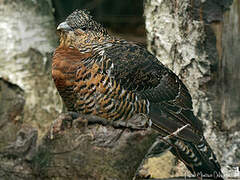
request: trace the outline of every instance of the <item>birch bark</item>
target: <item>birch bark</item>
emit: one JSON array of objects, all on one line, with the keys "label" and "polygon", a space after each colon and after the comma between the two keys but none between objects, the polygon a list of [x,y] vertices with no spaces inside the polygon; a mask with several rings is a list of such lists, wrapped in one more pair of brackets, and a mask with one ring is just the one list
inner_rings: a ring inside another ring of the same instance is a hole
[{"label": "birch bark", "polygon": [[[145,0],[145,11],[148,49],[157,56],[159,60],[175,72],[181,78],[188,88],[193,99],[194,113],[203,121],[205,133],[207,139],[217,156],[223,167],[224,173],[230,176],[235,176],[227,169],[231,164],[236,170],[239,165],[239,148],[240,130],[239,126],[240,118],[239,110],[240,102],[239,84],[240,76],[240,67],[238,61],[240,53],[239,49],[240,17],[239,10],[240,4],[238,0],[217,1],[184,0],[180,1],[174,0]],[[161,167],[161,160],[151,159],[148,161],[156,164],[153,166],[148,164],[146,167],[152,167],[156,166]],[[152,176],[160,176],[159,170],[150,168],[150,174],[159,171]],[[177,172],[180,168],[175,169],[169,166],[169,172]],[[187,170],[182,169],[180,175],[184,175]]]},{"label": "birch bark", "polygon": [[[51,54],[56,46],[57,40],[55,29],[55,24],[52,10],[51,1],[47,0],[38,1],[26,0],[16,1],[18,0],[13,0],[11,1],[0,1],[0,78],[6,82],[14,85],[22,90],[22,97],[25,102],[21,119],[25,123],[29,123],[39,129],[39,135],[42,136],[51,122],[62,109],[62,105],[61,100],[52,81],[50,73],[51,71]],[[9,101],[1,101],[0,106],[4,107]]]}]

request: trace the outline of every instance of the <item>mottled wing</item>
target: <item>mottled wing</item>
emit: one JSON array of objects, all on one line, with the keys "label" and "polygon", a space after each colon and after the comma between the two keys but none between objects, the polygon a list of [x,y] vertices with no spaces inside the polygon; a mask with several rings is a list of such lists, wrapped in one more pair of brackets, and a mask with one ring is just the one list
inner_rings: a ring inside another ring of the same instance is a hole
[{"label": "mottled wing", "polygon": [[124,42],[121,41],[106,49],[104,53],[110,61],[103,69],[103,71],[113,77],[121,86],[127,90],[137,94],[140,99],[147,99],[150,103],[149,115],[152,120],[154,129],[155,128],[164,135],[170,134],[180,128],[189,123],[189,126],[179,133],[179,137],[185,140],[193,142],[199,142],[202,134],[202,124],[194,115],[192,109],[192,101],[187,89],[178,77],[171,71],[165,67],[151,54],[144,48],[132,43]]}]

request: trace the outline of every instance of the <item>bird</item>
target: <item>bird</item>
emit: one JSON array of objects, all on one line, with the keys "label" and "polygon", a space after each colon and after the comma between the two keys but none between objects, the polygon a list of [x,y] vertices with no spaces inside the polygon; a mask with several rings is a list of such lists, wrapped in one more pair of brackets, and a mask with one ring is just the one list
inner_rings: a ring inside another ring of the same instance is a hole
[{"label": "bird", "polygon": [[181,160],[192,173],[200,178],[209,177],[213,179],[223,179],[221,168],[212,149],[207,142],[204,136],[202,123],[193,113],[192,99],[187,88],[176,74],[168,68],[163,65],[159,60],[144,47],[136,43],[127,41],[109,34],[106,28],[95,20],[87,10],[76,10],[67,17],[65,21],[59,24],[56,31],[59,35],[59,45],[54,52],[52,64],[52,77],[57,89],[65,104],[68,110],[85,115],[93,115],[107,120],[113,122],[126,122],[135,115],[140,114],[144,114],[150,119],[151,129],[156,130],[161,137],[169,136],[182,127],[181,131],[170,137],[171,148],[170,151]]}]

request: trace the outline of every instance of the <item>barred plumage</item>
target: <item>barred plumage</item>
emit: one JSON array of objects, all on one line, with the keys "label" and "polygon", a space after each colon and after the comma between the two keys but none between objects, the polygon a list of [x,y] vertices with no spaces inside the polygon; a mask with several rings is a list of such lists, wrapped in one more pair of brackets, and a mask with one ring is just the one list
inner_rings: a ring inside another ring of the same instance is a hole
[{"label": "barred plumage", "polygon": [[191,96],[183,83],[172,71],[167,68],[155,57],[144,48],[134,43],[113,37],[98,23],[86,12],[77,10],[70,15],[65,21],[58,26],[58,31],[60,35],[60,44],[54,54],[52,66],[52,75],[57,88],[65,103],[69,111],[74,111],[83,114],[91,114],[110,120],[126,121],[136,114],[141,113],[148,115],[151,119],[152,123],[152,128],[158,131],[161,136],[166,136],[174,132],[178,129],[188,124],[190,124],[175,136],[171,137],[172,147],[171,152],[180,158],[192,173],[199,174],[221,175],[221,169],[210,147],[203,136],[202,124],[199,120],[193,113]]}]

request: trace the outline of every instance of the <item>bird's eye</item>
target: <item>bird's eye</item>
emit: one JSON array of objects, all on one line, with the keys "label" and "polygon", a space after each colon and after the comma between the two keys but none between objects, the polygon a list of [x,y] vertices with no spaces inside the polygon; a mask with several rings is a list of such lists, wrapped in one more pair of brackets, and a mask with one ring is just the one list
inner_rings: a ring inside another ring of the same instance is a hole
[{"label": "bird's eye", "polygon": [[81,30],[86,31],[87,28],[86,27],[82,27]]}]

